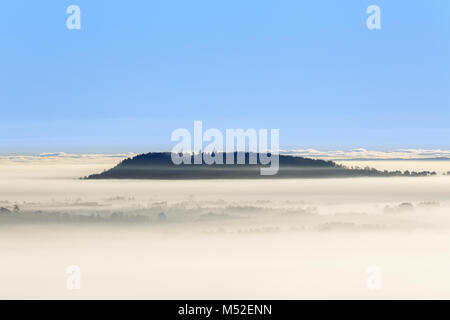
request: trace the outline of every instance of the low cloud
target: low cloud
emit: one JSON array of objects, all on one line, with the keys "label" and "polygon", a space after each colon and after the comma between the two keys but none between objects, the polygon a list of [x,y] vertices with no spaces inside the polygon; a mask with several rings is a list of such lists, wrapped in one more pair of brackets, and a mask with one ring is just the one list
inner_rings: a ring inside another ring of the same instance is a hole
[{"label": "low cloud", "polygon": [[[298,156],[328,160],[394,160],[434,159],[441,158],[450,160],[450,150],[434,149],[401,149],[386,151],[369,150],[362,148],[347,150],[332,150],[328,151],[313,149],[303,149],[281,150],[281,154]],[[138,154],[132,152],[111,154],[76,154],[61,152],[45,152],[35,155],[22,155],[0,156],[0,162],[57,162],[78,161],[76,162],[103,160],[119,160],[134,156]]]},{"label": "low cloud", "polygon": [[359,148],[346,151],[342,150],[322,151],[314,149],[296,149],[283,152],[285,154],[330,160],[350,160],[354,159],[375,160],[383,159],[390,160],[399,159],[403,160],[424,159],[432,159],[441,158],[450,159],[450,150],[432,149],[400,149],[388,151],[384,151],[368,150],[363,148]]},{"label": "low cloud", "polygon": [[62,152],[47,152],[34,155],[20,155],[4,156],[0,156],[0,162],[18,162],[22,163],[31,162],[38,162],[42,163],[53,162],[64,162],[73,161],[80,162],[89,161],[118,160],[130,157],[132,157],[137,154],[129,152],[128,153],[106,154],[73,154]]}]

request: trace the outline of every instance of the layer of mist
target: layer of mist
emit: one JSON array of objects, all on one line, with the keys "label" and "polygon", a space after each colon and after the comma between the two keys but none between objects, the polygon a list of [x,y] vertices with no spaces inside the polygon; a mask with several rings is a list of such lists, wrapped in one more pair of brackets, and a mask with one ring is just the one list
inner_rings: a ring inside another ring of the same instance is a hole
[{"label": "layer of mist", "polygon": [[[111,165],[103,163],[79,164],[36,165],[5,164],[0,166],[0,298],[53,298],[74,299],[83,298],[194,299],[223,298],[227,299],[368,298],[450,298],[450,279],[447,275],[450,264],[449,250],[450,220],[450,176],[333,179],[168,181],[160,180],[80,180],[75,178]],[[66,267],[74,264],[81,268],[81,290],[67,290]],[[382,273],[380,290],[371,290],[366,286],[368,266],[378,266]]]}]

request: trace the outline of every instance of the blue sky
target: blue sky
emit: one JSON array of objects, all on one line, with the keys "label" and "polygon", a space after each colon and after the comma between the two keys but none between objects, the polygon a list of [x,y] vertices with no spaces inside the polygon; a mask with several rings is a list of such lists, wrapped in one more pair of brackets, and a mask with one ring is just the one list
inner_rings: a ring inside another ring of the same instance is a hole
[{"label": "blue sky", "polygon": [[[202,120],[205,128],[279,128],[281,148],[351,149],[360,147],[380,150],[400,148],[450,148],[450,0],[430,0],[279,1],[257,0],[127,1],[45,0],[39,1],[3,0],[0,5],[0,153],[81,152],[137,152],[171,149],[170,133],[178,127],[192,129],[194,120]],[[81,30],[68,30],[66,9],[71,3],[81,7]],[[381,8],[381,30],[368,30],[366,8],[374,3]]]}]

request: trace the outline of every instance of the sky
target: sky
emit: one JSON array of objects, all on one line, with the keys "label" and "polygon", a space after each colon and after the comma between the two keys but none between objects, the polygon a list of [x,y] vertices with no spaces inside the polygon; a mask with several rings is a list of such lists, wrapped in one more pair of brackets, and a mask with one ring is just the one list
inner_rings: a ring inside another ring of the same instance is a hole
[{"label": "sky", "polygon": [[[204,128],[279,129],[281,149],[351,150],[356,148],[387,150],[403,148],[450,149],[450,1],[446,0],[371,0],[327,1],[270,0],[170,0],[91,1],[83,0],[1,0],[0,8],[0,154],[33,154],[45,152],[90,153],[168,151],[176,144],[169,139],[173,130],[184,127],[192,132],[194,120],[202,120]],[[70,30],[66,27],[67,7],[74,4],[81,8],[81,30]],[[381,30],[369,30],[366,25],[368,6],[375,4],[381,8]]]}]

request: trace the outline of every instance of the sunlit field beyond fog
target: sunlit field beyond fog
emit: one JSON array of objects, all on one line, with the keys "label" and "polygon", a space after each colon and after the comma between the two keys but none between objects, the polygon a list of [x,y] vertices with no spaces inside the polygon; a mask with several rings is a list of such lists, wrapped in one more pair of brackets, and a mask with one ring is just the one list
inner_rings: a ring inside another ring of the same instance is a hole
[{"label": "sunlit field beyond fog", "polygon": [[[0,298],[89,298],[198,299],[231,298],[238,299],[369,298],[450,298],[450,177],[442,174],[450,170],[450,162],[389,162],[389,169],[434,170],[440,173],[433,177],[362,178],[298,180],[134,181],[87,181],[76,178],[112,167],[119,159],[85,159],[33,161],[0,160]],[[72,264],[81,267],[81,290],[68,290],[66,268]],[[375,276],[378,286],[371,285]],[[377,162],[369,165],[377,168]]]}]

